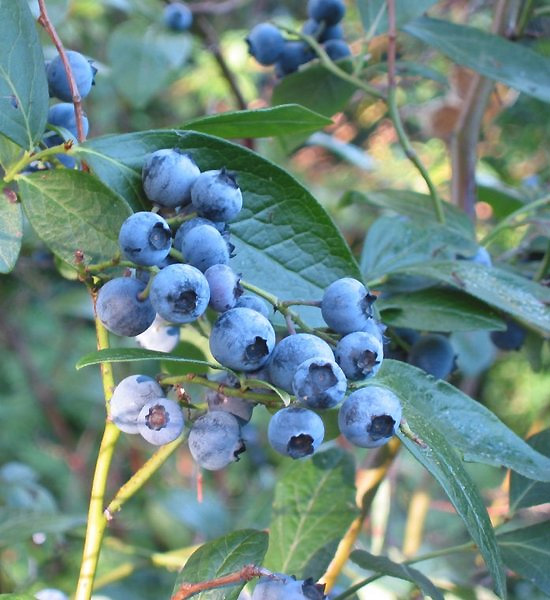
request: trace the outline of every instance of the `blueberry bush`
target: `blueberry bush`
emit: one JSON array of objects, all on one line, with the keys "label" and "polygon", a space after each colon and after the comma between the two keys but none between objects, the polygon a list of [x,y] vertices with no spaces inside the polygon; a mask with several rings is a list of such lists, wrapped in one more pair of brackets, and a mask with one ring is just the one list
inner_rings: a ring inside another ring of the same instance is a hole
[{"label": "blueberry bush", "polygon": [[371,598],[540,598],[550,596],[550,377],[550,179],[547,108],[550,97],[547,1],[460,2],[381,0],[310,0],[303,2],[112,0],[0,0],[0,312],[2,432],[0,439],[0,598],[15,600],[237,599],[268,600]]}]

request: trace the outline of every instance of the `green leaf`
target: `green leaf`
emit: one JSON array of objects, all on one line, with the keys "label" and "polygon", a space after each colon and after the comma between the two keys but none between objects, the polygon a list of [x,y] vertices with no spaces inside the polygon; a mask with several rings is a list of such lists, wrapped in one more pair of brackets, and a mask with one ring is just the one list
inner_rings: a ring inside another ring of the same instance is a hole
[{"label": "green leaf", "polygon": [[[420,369],[398,361],[385,359],[377,376],[375,382],[391,389],[400,397],[406,418],[417,421],[423,420],[422,428],[443,433],[447,441],[463,454],[464,460],[479,462],[496,466],[505,466],[527,477],[541,481],[550,481],[550,459],[532,449],[528,444],[509,429],[488,409],[445,381],[435,380]],[[422,437],[422,431],[416,431]],[[415,431],[411,421],[411,428]]]},{"label": "green leaf", "polygon": [[402,30],[434,47],[450,58],[454,62],[472,69],[491,79],[504,83],[515,89],[546,102],[550,102],[550,59],[525,46],[469,26],[455,24],[445,21],[422,17],[406,25]]},{"label": "green leaf", "polygon": [[274,137],[291,134],[316,131],[332,123],[330,119],[298,104],[286,104],[263,109],[228,112],[196,119],[183,124],[181,129],[190,130],[218,136],[224,138],[253,138]]},{"label": "green leaf", "polygon": [[117,27],[109,38],[107,54],[112,71],[112,80],[118,92],[135,108],[144,108],[154,96],[170,82],[173,70],[181,65],[187,58],[191,50],[191,41],[188,35],[172,35],[167,31],[141,21],[128,21]]},{"label": "green leaf", "polygon": [[362,271],[368,279],[375,279],[384,275],[389,272],[414,264],[434,260],[454,259],[457,254],[470,255],[475,254],[477,247],[474,241],[451,228],[435,222],[428,227],[424,223],[407,219],[402,216],[381,216],[369,228],[362,251],[360,265]]},{"label": "green leaf", "polygon": [[[355,191],[346,192],[339,203],[344,206],[355,203],[365,203],[378,208],[391,210],[402,216],[407,216],[424,225],[438,224],[431,197],[427,195],[409,191],[399,190],[381,190],[383,191],[363,193]],[[474,229],[471,221],[465,213],[448,203],[444,202],[443,207],[446,220],[446,227],[467,239],[475,239]]]},{"label": "green leaf", "polygon": [[405,414],[411,428],[425,443],[427,447],[422,447],[399,432],[399,437],[413,455],[434,477],[440,484],[452,503],[482,555],[493,580],[496,592],[501,598],[506,599],[506,581],[502,561],[490,519],[479,491],[465,469],[463,463],[452,446],[448,430],[440,427],[424,415],[423,410],[405,401]]},{"label": "green leaf", "polygon": [[[204,544],[192,554],[177,577],[173,591],[174,595],[182,583],[196,583],[210,580],[237,572],[245,566],[252,564],[260,566],[263,560],[268,544],[268,536],[265,532],[249,529],[232,532],[222,537]],[[192,596],[198,600],[236,600],[244,585],[245,581],[224,587],[198,593]]]},{"label": "green leaf", "polygon": [[514,317],[545,335],[550,334],[550,289],[513,273],[496,267],[489,267],[469,261],[459,260],[455,261],[435,261],[427,263],[408,266],[395,272],[410,275],[427,277],[452,286]]},{"label": "green leaf", "polygon": [[[358,0],[358,6],[363,26],[366,32],[370,32],[374,26],[374,35],[379,35],[388,31],[388,22],[387,15],[386,0]],[[432,5],[436,4],[438,0],[416,0],[412,2],[409,0],[396,0],[395,4],[396,18],[396,23],[398,28],[410,21],[418,17],[428,10]]]},{"label": "green leaf", "polygon": [[49,534],[59,534],[80,527],[86,523],[86,519],[85,515],[66,515],[46,513],[33,513],[26,511],[24,512],[12,510],[2,510],[0,513],[0,547],[4,546],[6,547],[22,541],[29,541],[35,533],[39,532]]},{"label": "green leaf", "polygon": [[486,304],[462,292],[444,288],[434,287],[424,290],[402,294],[393,294],[386,296],[381,296],[376,303],[383,323],[397,327],[406,327],[419,330],[448,332],[459,331],[470,331],[483,329],[494,330],[504,330],[506,327],[502,319]]},{"label": "green leaf", "polygon": [[[550,502],[550,483],[544,483],[532,480],[512,472],[510,480],[509,499],[510,510],[512,513],[519,509],[538,505]],[[550,456],[550,429],[546,429],[530,437],[527,442],[530,446],[545,456]]]},{"label": "green leaf", "polygon": [[5,600],[36,600],[36,596],[32,596],[24,594],[0,594],[0,599]]},{"label": "green leaf", "polygon": [[14,267],[20,252],[23,234],[23,229],[22,212],[20,204],[9,200],[5,193],[0,195],[0,273],[9,273]]},{"label": "green leaf", "polygon": [[548,566],[550,562],[550,520],[524,528],[515,530],[499,535],[497,539],[505,562],[508,567],[537,586],[546,595],[550,595],[550,570]]},{"label": "green leaf", "polygon": [[278,481],[275,490],[269,547],[264,564],[267,568],[301,578],[312,577],[315,581],[322,575],[333,556],[336,546],[356,515],[354,476],[354,464],[351,456],[340,449],[331,449],[314,455],[311,459],[297,461],[290,465]]},{"label": "green leaf", "polygon": [[26,0],[0,0],[0,132],[22,147],[31,150],[45,130],[48,107],[48,89],[44,64],[44,59],[34,20]]},{"label": "green leaf", "polygon": [[[325,211],[302,185],[282,169],[239,145],[203,134],[181,131],[150,131],[139,133],[97,138],[79,146],[75,150],[107,185],[127,199],[137,202],[142,195],[141,170],[145,155],[160,148],[178,147],[189,152],[202,170],[225,168],[235,173],[237,181],[243,192],[244,206],[237,219],[230,224],[231,240],[236,245],[236,257],[231,260],[232,267],[252,283],[284,299],[320,299],[326,286],[336,279],[346,276],[362,279],[359,270],[341,234]],[[324,325],[318,309],[300,306],[300,313],[311,326]]]},{"label": "green leaf", "polygon": [[[53,24],[57,25],[63,21],[66,17],[69,9],[69,0],[48,0],[47,5],[48,15]],[[38,0],[27,0],[30,9],[35,19],[38,19],[40,12]]]},{"label": "green leaf", "polygon": [[350,560],[362,568],[377,573],[382,573],[385,575],[412,582],[417,585],[424,595],[432,598],[435,600],[444,600],[443,594],[424,574],[417,570],[404,564],[397,563],[384,556],[377,556],[362,550],[354,550],[350,556]]},{"label": "green leaf", "polygon": [[37,234],[54,253],[71,265],[75,264],[75,254],[77,250],[84,252],[84,264],[107,260],[119,253],[118,236],[121,225],[131,213],[129,206],[99,180],[91,175],[77,170],[57,169],[21,177],[18,181],[21,198],[25,212]]},{"label": "green leaf", "polygon": [[[272,105],[284,105],[298,102],[303,106],[322,115],[331,116],[345,107],[352,95],[357,90],[356,86],[333,74],[319,63],[309,65],[302,70],[284,77],[274,88],[271,101]],[[342,63],[341,67],[346,68]]]},{"label": "green leaf", "polygon": [[477,184],[477,200],[480,202],[485,202],[491,206],[495,218],[500,220],[506,217],[510,214],[526,205],[529,200],[521,196],[520,193],[513,189],[502,185],[493,186]]}]

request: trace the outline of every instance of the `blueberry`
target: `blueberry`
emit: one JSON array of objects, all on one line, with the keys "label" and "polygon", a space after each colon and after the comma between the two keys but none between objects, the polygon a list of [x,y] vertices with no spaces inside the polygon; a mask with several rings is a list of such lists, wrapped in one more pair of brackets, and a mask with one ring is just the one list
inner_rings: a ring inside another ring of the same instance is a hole
[{"label": "blueberry", "polygon": [[299,41],[285,41],[282,52],[276,63],[276,74],[280,77],[290,74],[298,70],[300,66],[312,60],[316,56],[306,43]]},{"label": "blueberry", "polygon": [[261,313],[264,317],[269,318],[270,314],[269,308],[265,301],[258,297],[251,294],[244,294],[237,299],[236,307],[246,307]]},{"label": "blueberry", "polygon": [[308,19],[304,24],[302,28],[302,33],[309,35],[314,37],[321,43],[334,39],[344,39],[344,34],[342,26],[338,24],[331,26],[322,26],[322,24],[312,19]]},{"label": "blueberry", "polygon": [[187,30],[191,27],[193,20],[192,12],[186,4],[182,2],[172,2],[164,7],[163,19],[165,26],[173,31],[179,32]]},{"label": "blueberry", "polygon": [[494,331],[490,333],[490,337],[494,345],[498,348],[505,351],[514,350],[519,350],[523,344],[525,340],[527,332],[523,327],[516,322],[511,320],[506,320],[507,329],[503,331]]},{"label": "blueberry", "polygon": [[193,322],[205,312],[210,299],[210,293],[207,280],[201,272],[193,266],[184,264],[174,264],[166,267],[156,274],[151,285],[150,294],[151,302],[158,314],[168,322],[177,323],[186,323]]},{"label": "blueberry", "polygon": [[318,22],[324,22],[328,25],[335,25],[341,21],[345,13],[345,5],[343,0],[308,0],[307,11],[308,16]]},{"label": "blueberry", "polygon": [[477,250],[475,255],[469,260],[476,263],[481,264],[487,267],[492,267],[492,261],[491,257],[489,253],[485,247],[480,246]]},{"label": "blueberry", "polygon": [[273,65],[282,53],[285,41],[279,29],[274,25],[267,23],[260,23],[253,28],[245,40],[248,46],[249,53],[261,64],[265,66]]},{"label": "blueberry", "polygon": [[145,440],[154,445],[163,445],[172,442],[181,435],[184,425],[184,418],[183,413],[179,405],[175,402],[166,398],[156,398],[146,403],[142,408],[137,419],[138,432]]},{"label": "blueberry", "polygon": [[273,573],[272,575],[260,577],[252,595],[251,600],[303,600],[305,597],[302,590],[303,581],[298,581],[294,578],[282,573]]},{"label": "blueberry", "polygon": [[209,411],[221,410],[232,414],[238,419],[240,426],[249,422],[252,416],[254,404],[242,398],[225,395],[231,391],[223,386],[234,387],[238,387],[239,383],[237,379],[229,373],[222,372],[213,376],[209,376],[209,379],[216,381],[220,384],[219,390],[209,390],[206,395]]},{"label": "blueberry", "polygon": [[321,309],[323,318],[329,327],[339,333],[346,334],[360,330],[366,326],[373,313],[372,305],[376,298],[370,294],[367,288],[360,282],[352,278],[341,278],[330,284],[325,290],[321,304]]},{"label": "blueberry", "polygon": [[38,591],[33,595],[36,600],[69,600],[69,598],[66,594],[61,591],[57,589],[51,588],[45,588]]},{"label": "blueberry", "polygon": [[348,396],[340,408],[338,419],[339,428],[342,434],[353,444],[361,447],[370,448],[378,447],[386,443],[394,434],[401,421],[402,413],[401,404],[398,397],[388,389],[375,385],[361,388]]},{"label": "blueberry", "polygon": [[210,267],[217,264],[228,264],[230,256],[230,248],[227,241],[217,229],[212,226],[200,224],[187,230],[179,239],[180,243],[179,249],[187,262],[204,272]]},{"label": "blueberry", "polygon": [[163,390],[157,382],[150,377],[143,375],[134,375],[124,378],[115,388],[110,403],[111,418],[114,424],[122,431],[131,434],[137,434],[139,431],[137,422],[138,416],[141,410],[146,403],[164,396]]},{"label": "blueberry", "polygon": [[219,470],[231,463],[239,460],[239,455],[246,450],[245,446],[241,438],[240,428],[236,417],[228,412],[214,411],[201,416],[194,422],[189,435],[188,443],[191,454],[199,466],[208,470]]},{"label": "blueberry", "polygon": [[203,171],[195,181],[191,189],[191,202],[198,215],[211,220],[227,222],[235,218],[241,210],[243,202],[242,193],[233,175],[224,168],[220,170]]},{"label": "blueberry", "polygon": [[210,290],[210,305],[216,312],[223,312],[235,307],[238,300],[242,294],[243,290],[240,284],[240,276],[235,273],[228,265],[221,264],[217,264],[210,267],[205,271],[204,275],[208,282]]},{"label": "blueberry", "polygon": [[135,213],[126,219],[120,229],[118,241],[124,258],[142,266],[151,266],[160,264],[168,255],[172,245],[172,236],[170,228],[164,218],[152,212],[143,211]]},{"label": "blueberry", "polygon": [[135,338],[139,346],[151,350],[163,352],[170,352],[178,345],[180,338],[180,328],[168,324],[158,314],[151,326],[141,334]]},{"label": "blueberry", "polygon": [[323,48],[331,60],[336,61],[346,57],[351,56],[351,51],[348,45],[344,40],[338,39],[331,39],[323,44]]},{"label": "blueberry", "polygon": [[444,379],[451,373],[455,366],[455,352],[448,338],[439,334],[428,334],[420,337],[418,341],[412,346],[409,356],[409,362],[413,365],[419,367],[429,374],[437,378]]},{"label": "blueberry", "polygon": [[381,365],[383,358],[383,347],[381,339],[366,332],[360,331],[358,332],[353,332],[343,337],[338,343],[335,350],[335,356],[338,363],[347,377],[352,380],[359,380],[374,376],[378,371]]},{"label": "blueberry", "polygon": [[[58,127],[66,129],[76,141],[77,137],[77,125],[73,103],[59,103],[51,106],[48,112],[47,120],[48,124]],[[52,136],[48,136],[45,140],[48,147],[61,144],[64,140],[56,134]],[[89,126],[89,122],[86,114],[83,114],[82,123],[84,136],[88,136]]]},{"label": "blueberry", "polygon": [[373,318],[367,320],[365,324],[361,329],[361,331],[368,333],[376,337],[384,344],[385,338],[384,334],[387,328],[385,325]]},{"label": "blueberry", "polygon": [[270,361],[268,366],[269,372],[269,377],[272,384],[288,392],[292,393],[292,384],[294,376],[299,365],[306,360],[312,358],[324,358],[330,360],[334,360],[334,355],[329,345],[323,340],[315,335],[304,333],[300,333],[283,338],[275,347]]},{"label": "blueberry", "polygon": [[212,354],[220,364],[228,368],[245,371],[253,371],[263,366],[269,359],[275,345],[275,332],[270,322],[261,314],[251,309],[245,308],[233,308],[221,314],[212,327],[209,343]]},{"label": "blueberry", "polygon": [[188,203],[190,199],[191,186],[200,174],[200,170],[190,155],[176,148],[174,149],[162,149],[154,152],[146,158],[142,171],[142,178],[144,191],[147,197],[152,202],[167,207],[173,208]]},{"label": "blueberry", "polygon": [[97,297],[96,308],[98,318],[108,330],[118,335],[132,337],[144,332],[154,321],[156,313],[149,299],[141,300],[138,296],[146,287],[145,283],[136,279],[125,277],[119,277],[109,281],[100,289]]},{"label": "blueberry", "polygon": [[271,446],[279,453],[294,459],[302,458],[313,454],[324,439],[324,427],[322,419],[314,412],[308,409],[299,407],[286,407],[276,412],[270,419],[268,427],[268,439]]},{"label": "blueberry", "polygon": [[303,362],[299,365],[294,376],[292,387],[297,400],[302,400],[308,407],[316,409],[326,409],[337,405],[343,400],[347,387],[347,382],[345,374],[335,361],[323,358],[314,357]]},{"label": "blueberry", "polygon": [[[88,59],[78,52],[69,50],[66,53],[75,81],[80,97],[85,98],[89,93],[94,82],[95,70],[91,63]],[[54,96],[65,102],[72,102],[72,96],[69,84],[63,63],[60,56],[58,54],[47,66],[46,71],[50,96]]]}]

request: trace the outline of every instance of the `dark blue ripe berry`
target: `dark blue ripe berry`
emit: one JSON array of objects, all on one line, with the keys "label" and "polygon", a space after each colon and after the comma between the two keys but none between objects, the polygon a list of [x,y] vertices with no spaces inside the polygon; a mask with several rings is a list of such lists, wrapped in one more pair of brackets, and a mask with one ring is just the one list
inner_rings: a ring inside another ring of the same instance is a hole
[{"label": "dark blue ripe berry", "polygon": [[352,380],[359,380],[374,376],[378,371],[381,365],[383,358],[383,346],[380,338],[363,331],[353,332],[343,337],[338,343],[335,350],[335,356],[338,363],[347,377]]},{"label": "dark blue ripe berry", "polygon": [[343,400],[347,387],[347,382],[345,374],[335,361],[328,359],[315,357],[305,361],[299,365],[294,376],[292,386],[293,392],[297,399],[305,403],[308,407],[316,409],[327,409],[335,406]]},{"label": "dark blue ripe berry", "polygon": [[217,264],[228,264],[230,256],[231,247],[226,239],[215,227],[205,224],[200,224],[185,231],[179,238],[180,246],[175,248],[181,251],[186,262],[204,272],[210,267]]},{"label": "dark blue ripe berry", "polygon": [[141,299],[137,296],[144,291],[146,284],[139,280],[127,277],[120,277],[108,281],[99,291],[96,304],[97,316],[108,330],[118,335],[132,337],[144,332],[154,321],[156,312],[149,299]]},{"label": "dark blue ripe berry", "polygon": [[157,214],[150,212],[142,211],[129,216],[122,225],[119,234],[119,243],[123,256],[128,260],[142,266],[148,266],[159,265],[168,255],[172,245],[172,237],[170,228],[164,218]]},{"label": "dark blue ripe berry", "polygon": [[283,49],[280,56],[275,65],[276,74],[280,77],[290,74],[298,70],[300,66],[312,60],[315,56],[311,49],[306,43],[299,41],[285,41]]},{"label": "dark blue ripe berry", "polygon": [[268,427],[268,440],[272,447],[279,453],[294,459],[302,458],[313,454],[324,439],[324,427],[322,419],[314,412],[308,409],[297,407],[288,407],[280,410],[271,417]]},{"label": "dark blue ripe berry", "polygon": [[[74,51],[67,51],[67,56],[75,81],[80,97],[85,98],[89,93],[94,82],[94,78],[96,70],[88,59],[78,52]],[[63,63],[59,54],[47,65],[46,72],[48,83],[50,96],[56,97],[65,102],[72,102],[72,96],[69,84]]]},{"label": "dark blue ripe berry", "polygon": [[208,282],[210,290],[210,305],[216,312],[223,312],[235,307],[238,300],[242,294],[243,290],[240,284],[240,276],[235,273],[228,265],[221,264],[217,264],[210,267],[205,271],[204,275]]},{"label": "dark blue ripe berry", "polygon": [[343,0],[308,0],[307,9],[308,16],[318,22],[323,22],[328,25],[335,25],[341,21],[345,13],[345,5]]},{"label": "dark blue ripe berry", "polygon": [[418,341],[412,346],[409,356],[409,363],[418,367],[434,377],[442,379],[446,378],[453,370],[455,366],[455,352],[448,338],[439,334],[428,334],[420,337]]},{"label": "dark blue ripe berry", "polygon": [[351,51],[349,47],[345,41],[338,39],[329,40],[323,44],[323,48],[331,60],[336,61],[346,57],[351,56]]},{"label": "dark blue ripe berry", "polygon": [[266,302],[260,298],[251,294],[245,294],[240,296],[236,304],[236,307],[246,307],[261,313],[264,317],[269,318],[270,314],[270,310]]},{"label": "dark blue ripe berry", "polygon": [[523,327],[516,322],[511,320],[506,320],[507,327],[505,331],[494,331],[489,334],[493,343],[499,349],[507,351],[512,350],[519,350],[523,344],[525,340],[527,332]]},{"label": "dark blue ripe berry", "polygon": [[341,278],[330,284],[325,290],[321,304],[321,309],[323,318],[329,327],[339,333],[346,334],[363,329],[367,325],[373,314],[372,304],[376,299],[361,282],[352,278]]},{"label": "dark blue ripe berry", "polygon": [[261,64],[265,66],[273,65],[278,59],[282,53],[285,41],[279,29],[273,25],[268,23],[261,23],[252,28],[246,39],[248,46],[249,53]]},{"label": "dark blue ripe berry", "polygon": [[184,425],[184,417],[181,409],[177,403],[167,398],[155,398],[144,405],[139,414],[137,420],[138,432],[148,442],[155,445],[163,445],[171,442],[181,435]]},{"label": "dark blue ripe berry", "polygon": [[151,302],[158,314],[167,321],[180,324],[193,322],[205,312],[210,299],[210,293],[207,280],[201,272],[192,265],[174,264],[166,267],[156,274],[152,283],[150,291]]},{"label": "dark blue ripe berry", "polygon": [[191,27],[193,20],[192,12],[186,4],[182,2],[172,2],[164,7],[163,19],[165,26],[173,31],[179,32],[187,30]]},{"label": "dark blue ripe berry", "polygon": [[374,385],[361,388],[348,396],[340,408],[338,422],[341,433],[354,445],[367,448],[375,448],[387,443],[394,434],[401,421],[402,415],[401,404],[398,397],[388,389]]},{"label": "dark blue ripe berry", "polygon": [[303,581],[296,580],[295,578],[282,573],[274,573],[271,575],[262,577],[258,582],[253,592],[251,600],[302,600],[307,597],[304,596],[302,588]]},{"label": "dark blue ripe berry", "polygon": [[[74,110],[74,105],[71,103],[60,103],[52,105],[48,111],[47,121],[49,125],[66,129],[75,140],[77,137],[77,129],[76,118]],[[49,147],[56,145],[61,144],[63,140],[60,135],[47,136],[45,141]],[[84,113],[82,123],[84,136],[88,136],[89,126],[89,121]]]},{"label": "dark blue ripe berry", "polygon": [[193,184],[191,191],[191,201],[194,208],[199,216],[215,221],[219,221],[228,222],[235,218],[241,210],[243,202],[241,190],[237,184],[234,176],[225,169],[202,172]]},{"label": "dark blue ripe berry", "polygon": [[321,43],[334,39],[338,39],[340,40],[344,38],[344,33],[341,25],[339,24],[331,26],[324,26],[324,24],[318,22],[313,19],[308,19],[304,24],[302,28],[302,33],[315,37]]}]

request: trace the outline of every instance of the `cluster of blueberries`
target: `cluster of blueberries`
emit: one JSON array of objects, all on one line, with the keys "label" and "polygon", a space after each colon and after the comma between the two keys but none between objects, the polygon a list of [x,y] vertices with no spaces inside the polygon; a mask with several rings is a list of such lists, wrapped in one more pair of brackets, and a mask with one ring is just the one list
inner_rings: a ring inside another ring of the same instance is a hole
[{"label": "cluster of blueberries", "polygon": [[[298,70],[300,66],[313,60],[316,56],[308,44],[300,40],[290,40],[284,38],[279,28],[269,23],[260,23],[252,29],[246,39],[250,53],[261,65],[268,66],[274,65],[277,76],[282,77]],[[307,9],[308,19],[302,27],[302,33],[314,37],[320,44],[331,60],[335,61],[351,55],[350,48],[344,40],[344,33],[340,23],[345,13],[345,5],[343,0],[308,0]]]},{"label": "cluster of blueberries", "polygon": [[[401,420],[400,400],[388,389],[375,385],[358,389],[345,398],[349,381],[358,381],[376,375],[383,358],[383,328],[373,319],[373,297],[361,282],[348,277],[336,280],[325,289],[320,305],[323,320],[340,341],[326,337],[335,347],[314,333],[295,333],[277,340],[266,303],[260,297],[243,293],[240,277],[228,264],[233,251],[227,224],[239,214],[244,198],[233,174],[224,169],[201,171],[189,154],[177,149],[160,149],[147,156],[142,169],[143,192],[159,211],[174,214],[178,224],[174,236],[167,220],[157,212],[136,212],[123,222],[119,234],[121,256],[135,265],[135,276],[112,278],[97,292],[96,315],[112,333],[124,336],[142,336],[142,344],[151,347],[143,336],[152,329],[157,332],[153,342],[158,343],[158,331],[196,321],[209,307],[219,314],[210,331],[209,344],[211,353],[221,366],[263,380],[295,396],[295,403],[274,413],[268,427],[268,439],[274,450],[296,459],[312,454],[324,439],[324,423],[315,411],[332,408],[342,403],[339,414],[340,431],[353,443],[363,447],[378,447],[389,440]],[[236,459],[244,449],[240,427],[251,418],[253,404],[241,398],[231,397],[229,390],[240,385],[229,372],[224,372],[216,379],[227,393],[213,392],[207,396],[209,411],[192,422],[188,445],[197,463],[210,471],[220,469]],[[120,381],[111,400],[111,419],[123,432],[140,434],[152,444],[166,444],[180,435],[185,424],[179,404],[167,398],[157,382],[139,374]],[[170,344],[177,343],[177,336],[171,336]]]}]

